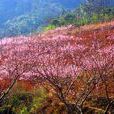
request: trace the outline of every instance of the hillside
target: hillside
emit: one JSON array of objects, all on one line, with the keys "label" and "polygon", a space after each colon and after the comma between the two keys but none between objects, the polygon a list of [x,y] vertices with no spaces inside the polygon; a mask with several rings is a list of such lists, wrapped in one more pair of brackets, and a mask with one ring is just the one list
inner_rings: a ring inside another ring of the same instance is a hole
[{"label": "hillside", "polygon": [[114,0],[0,0],[0,114],[114,114]]},{"label": "hillside", "polygon": [[[23,102],[24,109],[25,113],[29,109],[28,113],[36,111],[38,113],[44,110],[44,106],[46,112],[51,113],[55,113],[55,108],[57,112],[58,111],[62,111],[66,112],[64,106],[65,108],[65,103],[73,105],[77,101],[76,107],[80,106],[81,103],[85,103],[83,105],[82,111],[86,112],[87,110],[90,111],[92,110],[92,114],[96,112],[105,114],[104,113],[107,107],[110,103],[108,99],[112,102],[114,102],[114,79],[113,75],[114,71],[114,21],[110,21],[112,22],[107,22],[103,23],[86,25],[87,26],[76,27],[72,25],[65,27],[60,27],[53,30],[30,36],[26,37],[22,36],[18,37],[4,38],[6,39],[1,40],[0,45],[1,49],[0,62],[0,78],[4,83],[0,86],[2,91],[12,82],[9,80],[13,79],[18,78],[18,82],[14,87],[12,91],[16,91],[10,94],[16,97],[18,101],[18,94],[26,95],[24,96],[30,95],[35,100],[30,101],[30,105],[27,100],[22,99],[17,102]],[[19,112],[21,110],[21,104],[17,104],[19,108],[13,108]],[[108,111],[113,112],[113,104]],[[37,88],[39,91],[39,87],[41,89],[39,93],[37,93]],[[61,95],[61,91],[63,96],[62,98],[57,95]],[[10,99],[14,99],[15,102],[15,97],[11,97]],[[25,100],[29,104],[25,105]],[[37,98],[38,102],[35,102],[36,98]],[[27,108],[30,106],[34,108]],[[45,91],[47,93],[41,93]],[[13,101],[8,101],[11,103]],[[14,101],[14,106],[16,105]],[[41,99],[41,101],[38,100]],[[65,101],[62,100],[65,99]],[[59,112],[56,113],[59,114]]]}]

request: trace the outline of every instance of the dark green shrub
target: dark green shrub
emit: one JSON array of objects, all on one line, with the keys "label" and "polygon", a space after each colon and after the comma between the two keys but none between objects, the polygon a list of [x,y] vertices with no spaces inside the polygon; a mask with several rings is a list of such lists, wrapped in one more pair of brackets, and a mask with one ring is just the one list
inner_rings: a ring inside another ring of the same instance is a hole
[{"label": "dark green shrub", "polygon": [[103,97],[99,97],[99,99],[98,97],[96,101],[94,101],[94,102],[96,106],[101,107],[106,107],[108,105],[108,101],[107,98]]},{"label": "dark green shrub", "polygon": [[33,99],[33,94],[24,92],[22,93],[18,93],[13,95],[10,102],[11,102],[11,104],[15,107],[19,107],[17,106],[24,104],[22,105],[28,106],[32,103]]},{"label": "dark green shrub", "polygon": [[4,107],[0,109],[0,114],[16,114],[15,111],[14,113],[11,106],[7,107],[9,106],[5,107]]},{"label": "dark green shrub", "polygon": [[56,26],[60,26],[60,21],[57,19],[53,19],[51,23],[52,25]]}]

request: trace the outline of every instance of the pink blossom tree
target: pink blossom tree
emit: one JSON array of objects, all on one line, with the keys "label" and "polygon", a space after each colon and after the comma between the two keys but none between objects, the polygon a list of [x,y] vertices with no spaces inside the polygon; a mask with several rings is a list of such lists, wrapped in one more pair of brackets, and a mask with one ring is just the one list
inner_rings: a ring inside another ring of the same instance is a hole
[{"label": "pink blossom tree", "polygon": [[67,38],[64,37],[65,40],[59,39],[58,41],[57,39],[53,40],[42,41],[42,45],[39,45],[39,46],[43,54],[43,52],[47,52],[38,57],[35,62],[36,63],[35,67],[33,67],[32,71],[33,71],[35,75],[34,75],[36,79],[40,77],[42,78],[43,82],[47,82],[51,87],[51,92],[53,92],[58,99],[64,104],[67,110],[68,114],[74,113],[82,113],[83,105],[89,96],[92,96],[95,92],[97,88],[98,85],[101,84],[105,86],[105,92],[108,99],[109,99],[109,95],[108,97],[109,92],[107,90],[110,88],[107,88],[107,79],[111,76],[112,76],[114,66],[113,61],[113,48],[112,46],[110,51],[106,50],[106,48],[103,49],[98,41],[95,39],[92,40],[92,44],[91,46],[86,44],[86,43],[82,45],[78,45],[74,43],[72,45],[72,39],[71,41]]}]

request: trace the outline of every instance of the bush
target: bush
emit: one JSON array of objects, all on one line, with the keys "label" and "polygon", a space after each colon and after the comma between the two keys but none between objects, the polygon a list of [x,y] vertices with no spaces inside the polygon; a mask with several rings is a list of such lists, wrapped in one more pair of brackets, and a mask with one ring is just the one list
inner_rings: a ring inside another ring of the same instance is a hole
[{"label": "bush", "polygon": [[23,92],[21,93],[17,93],[13,95],[10,101],[11,104],[15,107],[17,107],[23,104],[23,105],[28,106],[33,102],[33,94],[29,93]]},{"label": "bush", "polygon": [[0,108],[0,114],[16,114],[15,111],[14,113],[11,106],[7,107],[9,106]]},{"label": "bush", "polygon": [[98,107],[104,107],[104,108],[108,105],[108,101],[107,98],[103,97],[101,97],[97,98],[94,102],[94,104]]},{"label": "bush", "polygon": [[83,6],[77,9],[77,10],[73,12],[69,12],[55,19],[52,19],[52,20],[49,25],[49,26],[46,27],[46,30],[49,30],[54,28],[60,26],[66,25],[73,24],[77,26],[80,26],[88,24],[101,22],[108,21],[109,21],[114,18],[114,7],[110,7],[110,8],[105,7],[99,10],[99,12],[91,12],[91,14],[88,13],[88,11],[84,10],[84,7],[87,7],[85,6]]},{"label": "bush", "polygon": [[42,29],[45,31],[52,30],[56,28],[56,26],[51,24],[50,24]]},{"label": "bush", "polygon": [[6,113],[2,113],[8,110],[7,106],[8,108],[8,106],[12,107],[11,109],[12,113],[10,114],[16,114],[14,113],[19,114],[30,114],[32,112],[36,112],[38,108],[41,108],[43,103],[47,96],[47,94],[45,90],[45,89],[42,88],[40,89],[37,90],[37,89],[34,91],[28,92],[23,90],[14,92],[13,93],[8,99],[7,97],[7,101],[3,104],[1,109],[0,110],[0,114],[8,114]]}]

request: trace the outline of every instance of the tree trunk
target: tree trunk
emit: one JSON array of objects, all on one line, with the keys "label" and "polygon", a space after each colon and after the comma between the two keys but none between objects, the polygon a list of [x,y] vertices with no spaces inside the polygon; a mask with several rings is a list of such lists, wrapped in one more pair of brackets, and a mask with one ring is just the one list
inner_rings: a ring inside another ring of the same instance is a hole
[{"label": "tree trunk", "polygon": [[111,101],[107,106],[105,112],[105,114],[108,114],[108,112],[111,106],[114,102],[114,101]]},{"label": "tree trunk", "polygon": [[67,107],[67,114],[83,114],[81,108],[78,106],[72,105],[74,104],[69,104]]}]

